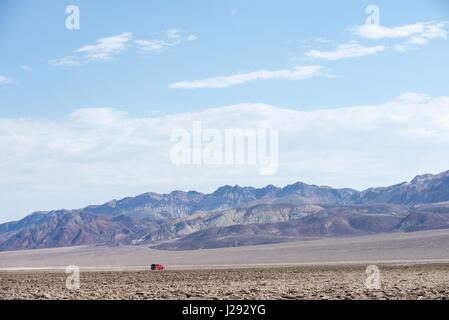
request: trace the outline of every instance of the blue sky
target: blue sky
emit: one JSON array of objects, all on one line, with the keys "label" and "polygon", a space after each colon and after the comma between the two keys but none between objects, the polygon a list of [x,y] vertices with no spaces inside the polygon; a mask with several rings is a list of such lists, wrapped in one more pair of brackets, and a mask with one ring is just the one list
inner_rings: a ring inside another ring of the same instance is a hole
[{"label": "blue sky", "polygon": [[[447,64],[448,42],[437,38],[421,48],[403,53],[391,49],[367,57],[332,61],[307,60],[303,55],[308,49],[331,50],[340,44],[355,40],[369,46],[381,42],[396,43],[401,41],[369,41],[351,34],[350,28],[364,23],[366,18],[365,9],[370,1],[279,1],[169,1],[64,1],[2,0],[0,27],[1,47],[0,74],[14,80],[16,85],[0,87],[0,116],[62,117],[80,107],[107,106],[125,110],[134,114],[170,113],[245,102],[263,102],[290,108],[313,109],[381,102],[392,98],[403,92],[416,91],[438,96],[447,93],[447,74],[441,71]],[[93,43],[98,39],[132,31],[133,39],[159,39],[167,29],[175,28],[184,34],[194,34],[198,40],[146,54],[139,53],[131,46],[107,62],[99,62],[76,68],[53,66],[49,61],[71,55],[74,50]],[[338,79],[315,78],[307,81],[258,81],[222,90],[175,90],[168,87],[169,83],[260,70],[276,70],[289,69],[298,64],[318,64],[327,67]],[[377,1],[380,11],[382,25],[397,26],[430,21],[444,21],[449,19],[449,6],[442,0],[427,1]],[[76,32],[65,29],[65,7],[70,4],[79,5],[81,13],[81,29]],[[25,64],[32,69],[25,73],[21,67]],[[329,43],[312,42],[320,38],[326,39]]]},{"label": "blue sky", "polygon": [[[419,173],[448,170],[449,130],[443,120],[449,119],[449,40],[449,4],[445,0],[349,1],[251,1],[102,1],[0,0],[0,140],[4,152],[0,159],[0,221],[15,219],[35,210],[79,207],[148,191],[165,192],[175,189],[210,191],[224,183],[261,186],[273,183],[283,185],[297,181],[363,189],[369,186],[393,184],[410,178]],[[198,118],[215,128],[256,126],[269,123],[280,130],[281,165],[277,176],[260,177],[251,169],[173,168],[167,164],[167,127],[186,125]],[[80,30],[68,30],[65,26],[67,5],[77,5],[80,10]],[[366,26],[366,7],[375,4],[380,10],[380,26]],[[142,133],[148,134],[149,144],[142,142]]]}]

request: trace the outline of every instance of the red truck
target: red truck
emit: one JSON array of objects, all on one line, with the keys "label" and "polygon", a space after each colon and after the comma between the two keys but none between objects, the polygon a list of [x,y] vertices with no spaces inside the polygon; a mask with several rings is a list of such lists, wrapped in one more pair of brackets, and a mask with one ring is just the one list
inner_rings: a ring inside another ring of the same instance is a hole
[{"label": "red truck", "polygon": [[160,271],[164,270],[164,266],[161,264],[151,264],[151,270],[154,271]]}]

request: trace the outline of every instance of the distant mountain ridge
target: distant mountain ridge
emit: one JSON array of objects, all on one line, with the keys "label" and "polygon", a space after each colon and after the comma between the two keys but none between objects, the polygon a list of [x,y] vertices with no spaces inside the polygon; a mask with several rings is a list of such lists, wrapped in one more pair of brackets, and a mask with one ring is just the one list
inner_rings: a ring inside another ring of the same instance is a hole
[{"label": "distant mountain ridge", "polygon": [[371,188],[361,192],[353,189],[337,189],[298,182],[281,188],[270,185],[263,188],[224,186],[209,194],[193,191],[174,191],[168,194],[148,193],[74,210],[59,210],[47,212],[36,212],[19,221],[0,224],[0,250],[10,250],[82,245],[112,245],[147,244],[163,249],[179,250],[300,240],[306,238],[361,235],[385,232],[414,231],[436,228],[449,228],[449,171],[435,175],[429,174],[418,176],[411,181],[388,187]]}]

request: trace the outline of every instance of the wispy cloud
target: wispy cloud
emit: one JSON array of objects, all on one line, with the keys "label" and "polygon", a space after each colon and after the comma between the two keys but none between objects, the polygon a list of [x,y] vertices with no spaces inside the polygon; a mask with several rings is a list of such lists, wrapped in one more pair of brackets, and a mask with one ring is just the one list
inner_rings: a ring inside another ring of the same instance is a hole
[{"label": "wispy cloud", "polygon": [[312,65],[310,66],[298,66],[290,70],[278,70],[274,71],[262,70],[252,72],[235,74],[236,75],[213,77],[199,80],[175,82],[169,85],[170,88],[183,89],[219,88],[225,88],[243,84],[254,81],[275,79],[282,80],[302,80],[325,74],[323,72],[324,66]]},{"label": "wispy cloud", "polygon": [[150,40],[146,39],[137,39],[131,43],[134,35],[130,32],[126,32],[116,35],[96,40],[94,44],[84,46],[74,51],[71,55],[50,61],[51,64],[56,66],[77,67],[82,66],[91,62],[100,61],[107,61],[112,60],[117,56],[124,52],[129,47],[134,47],[141,53],[152,53],[161,51],[167,47],[172,47],[184,42],[191,42],[198,38],[192,34],[184,34],[174,27],[164,32],[164,39],[154,39]]},{"label": "wispy cloud", "polygon": [[418,23],[400,26],[389,27],[378,25],[363,25],[352,29],[353,33],[364,38],[374,40],[379,40],[389,38],[406,38],[414,36],[417,37],[421,37],[429,39],[436,38],[446,38],[447,32],[444,28],[447,22],[432,23],[430,22],[418,22]]},{"label": "wispy cloud", "polygon": [[355,41],[349,43],[340,45],[333,51],[327,51],[313,50],[305,52],[305,56],[312,58],[328,60],[332,61],[337,60],[348,58],[360,57],[365,56],[372,55],[385,50],[386,48],[385,46],[381,45],[366,47]]},{"label": "wispy cloud", "polygon": [[5,76],[0,75],[0,85],[10,85],[15,83],[15,81],[10,78],[9,78]]},{"label": "wispy cloud", "polygon": [[55,66],[75,67],[77,67],[81,66],[87,62],[78,56],[68,56],[66,57],[60,58],[50,61],[51,64]]},{"label": "wispy cloud", "polygon": [[356,27],[351,30],[354,34],[366,39],[373,40],[398,39],[406,39],[403,43],[395,45],[395,48],[401,51],[406,51],[416,46],[420,46],[428,44],[429,41],[433,39],[447,39],[447,32],[446,27],[449,22],[418,22],[418,23],[399,26],[388,27],[379,25],[365,25]]},{"label": "wispy cloud", "polygon": [[106,61],[111,60],[125,50],[128,42],[132,39],[132,32],[126,32],[113,36],[99,39],[93,44],[84,46],[74,51],[74,54],[69,56],[54,60],[51,63],[58,66],[68,66],[72,67],[81,66],[90,62],[99,61]]},{"label": "wispy cloud", "polygon": [[[382,40],[400,40],[391,46],[396,50],[404,52],[420,46],[425,45],[432,39],[447,39],[447,30],[445,29],[449,22],[421,22],[406,25],[389,27],[369,24],[358,26],[350,29],[353,34],[367,40],[377,41]],[[342,59],[366,56],[375,54],[387,50],[387,44],[369,45],[363,45],[356,41],[352,41],[348,43],[340,45],[332,51],[316,50],[310,50],[304,53],[306,57],[333,61]]]},{"label": "wispy cloud", "polygon": [[184,42],[190,42],[195,40],[198,38],[192,34],[184,34],[174,27],[165,31],[165,35],[164,39],[140,39],[134,40],[140,53],[153,53],[162,51],[165,47],[173,47]]},{"label": "wispy cloud", "polygon": [[95,44],[82,47],[75,51],[76,53],[80,53],[84,55],[84,58],[90,61],[105,61],[110,59],[124,51],[126,47],[126,43],[131,40],[132,34],[133,33],[127,32],[115,36],[104,38],[97,40]]},{"label": "wispy cloud", "polygon": [[140,52],[143,53],[158,52],[160,51],[165,47],[170,45],[166,42],[161,40],[144,40],[140,39],[135,41],[137,45]]}]

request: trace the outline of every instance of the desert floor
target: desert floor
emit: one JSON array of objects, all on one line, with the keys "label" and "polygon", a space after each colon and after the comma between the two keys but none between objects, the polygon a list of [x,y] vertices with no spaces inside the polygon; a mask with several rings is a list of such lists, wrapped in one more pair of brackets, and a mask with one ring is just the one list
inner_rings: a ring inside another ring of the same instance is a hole
[{"label": "desert floor", "polygon": [[417,265],[380,265],[380,289],[368,289],[365,284],[367,278],[366,267],[362,265],[344,266],[310,266],[275,268],[202,269],[196,270],[171,270],[159,272],[143,271],[134,271],[80,272],[80,290],[67,290],[66,285],[66,274],[60,271],[22,272],[0,272],[0,299],[7,299],[449,299],[449,264],[419,264]]},{"label": "desert floor", "polygon": [[[353,238],[326,239],[257,246],[174,252],[153,250],[147,246],[103,247],[78,247],[0,252],[0,299],[222,299],[449,299],[449,229],[414,233],[377,235]],[[66,268],[72,264],[80,269],[80,289],[73,291],[66,289]],[[368,289],[365,284],[367,278],[366,269],[368,265],[379,265],[381,289]],[[152,263],[163,263],[167,269],[162,272],[151,272],[148,267]]]}]

